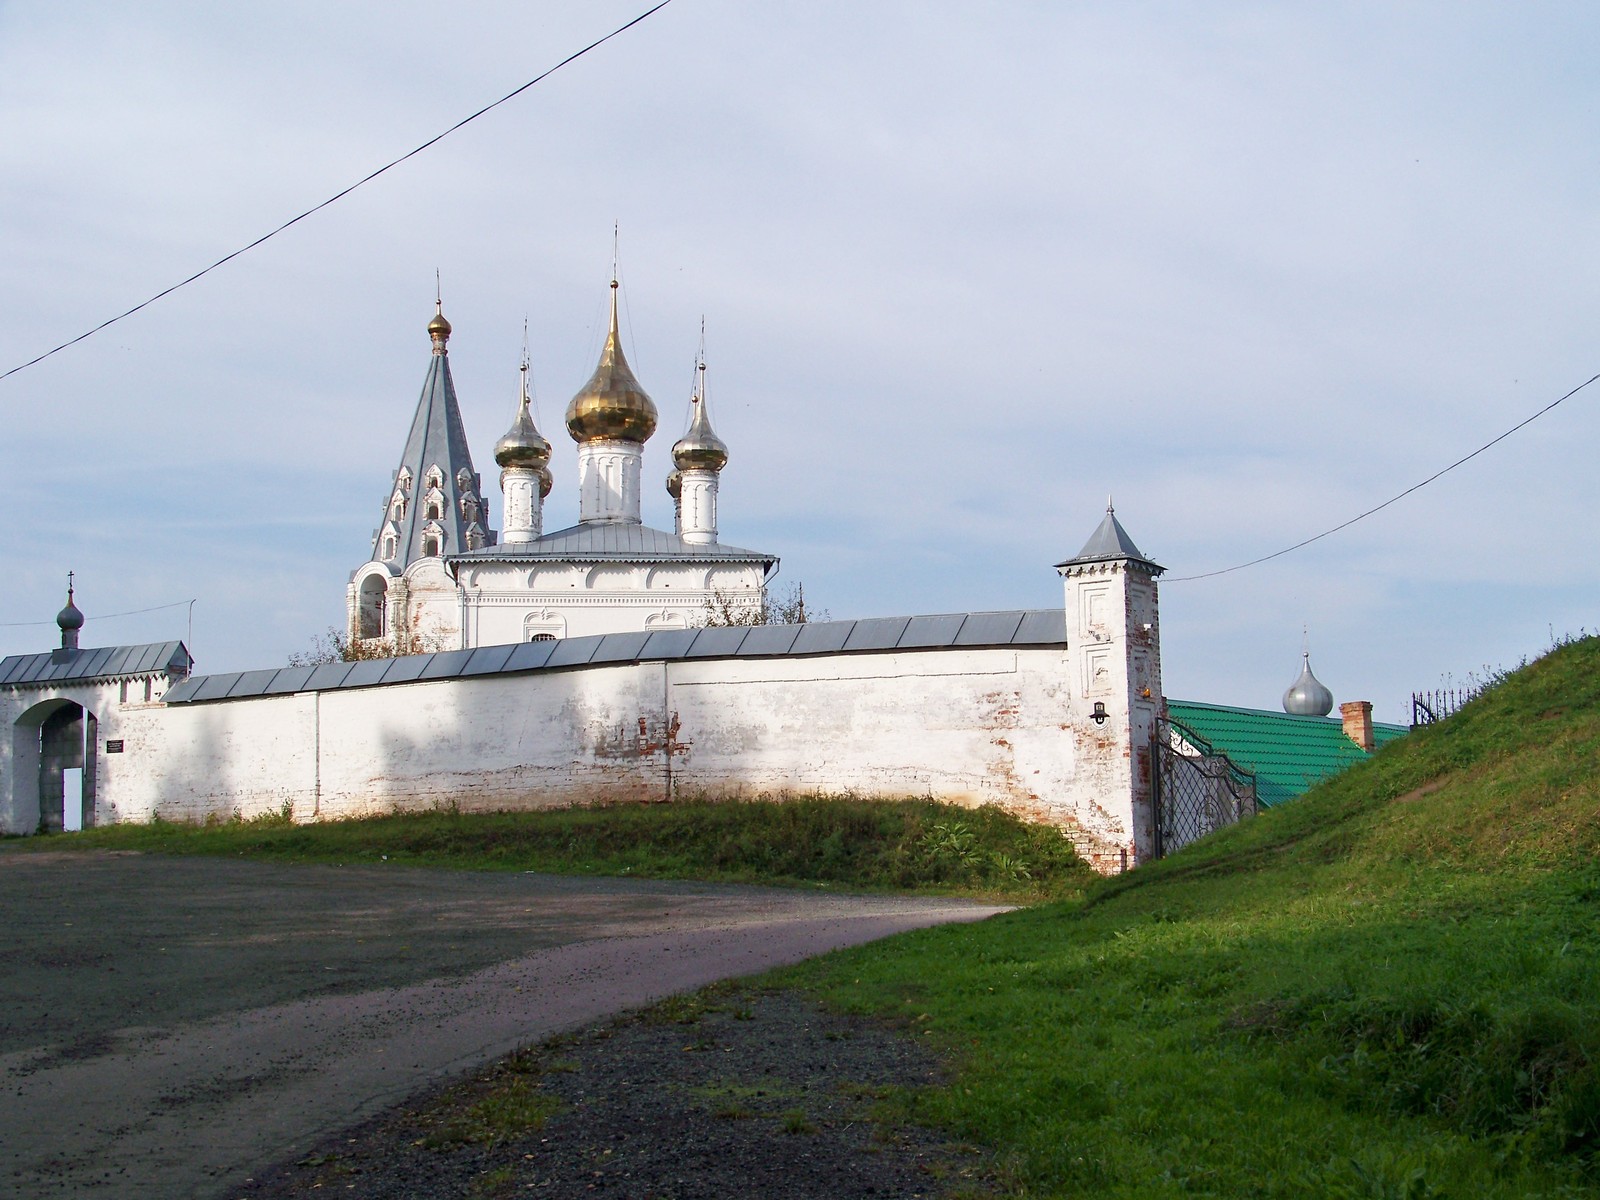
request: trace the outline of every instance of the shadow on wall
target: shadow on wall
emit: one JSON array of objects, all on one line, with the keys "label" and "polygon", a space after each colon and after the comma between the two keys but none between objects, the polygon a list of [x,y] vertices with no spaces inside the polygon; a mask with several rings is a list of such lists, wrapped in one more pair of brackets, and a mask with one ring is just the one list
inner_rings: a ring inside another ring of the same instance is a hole
[{"label": "shadow on wall", "polygon": [[[7,830],[16,833],[49,833],[94,825],[98,724],[94,713],[71,699],[56,697],[35,704],[21,714],[13,724],[10,769],[11,812]],[[67,795],[69,779],[75,783],[74,795]]]}]

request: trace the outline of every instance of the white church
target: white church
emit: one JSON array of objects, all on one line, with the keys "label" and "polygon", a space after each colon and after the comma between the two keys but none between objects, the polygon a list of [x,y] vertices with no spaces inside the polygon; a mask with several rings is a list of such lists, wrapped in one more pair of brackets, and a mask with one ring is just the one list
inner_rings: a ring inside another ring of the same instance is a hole
[{"label": "white church", "polygon": [[664,482],[676,505],[676,527],[671,533],[643,525],[641,513],[643,445],[657,429],[658,411],[624,357],[618,326],[617,283],[612,281],[609,331],[595,372],[566,406],[565,425],[578,447],[578,523],[546,534],[544,505],[552,490],[551,445],[536,428],[530,410],[526,359],[516,416],[493,450],[500,474],[502,530],[490,529],[490,507],[471,458],[449,366],[450,324],[439,310],[427,326],[433,352],[407,440],[385,501],[370,560],[354,572],[346,592],[350,641],[399,652],[456,649],[613,633],[684,629],[704,624],[712,606],[733,617],[760,612],[777,557],[720,543],[718,527],[719,475],[728,460],[728,449],[712,428],[700,362],[688,430],[673,446],[675,469]]}]

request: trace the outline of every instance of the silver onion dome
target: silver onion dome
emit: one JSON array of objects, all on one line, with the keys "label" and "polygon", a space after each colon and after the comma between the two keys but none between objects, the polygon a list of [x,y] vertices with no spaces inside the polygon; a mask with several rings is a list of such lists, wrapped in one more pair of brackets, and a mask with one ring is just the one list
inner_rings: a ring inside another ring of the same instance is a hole
[{"label": "silver onion dome", "polygon": [[537,430],[531,416],[528,393],[524,388],[512,427],[496,442],[494,449],[494,460],[502,467],[545,468],[551,458],[552,446]]},{"label": "silver onion dome", "polygon": [[67,603],[57,614],[56,621],[59,629],[64,633],[79,631],[85,623],[85,617],[81,610],[76,606],[73,597],[73,591],[70,586]]},{"label": "silver onion dome", "polygon": [[1331,712],[1334,702],[1332,692],[1314,676],[1309,664],[1309,653],[1304,653],[1302,670],[1298,678],[1284,694],[1282,703],[1285,712],[1294,715],[1326,717]]}]

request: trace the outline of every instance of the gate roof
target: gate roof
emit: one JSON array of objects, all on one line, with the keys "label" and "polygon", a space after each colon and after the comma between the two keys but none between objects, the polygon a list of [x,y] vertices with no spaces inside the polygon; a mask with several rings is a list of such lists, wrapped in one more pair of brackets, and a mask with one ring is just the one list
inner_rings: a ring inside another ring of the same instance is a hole
[{"label": "gate roof", "polygon": [[182,641],[138,645],[88,648],[71,652],[57,650],[7,657],[0,661],[0,686],[44,686],[64,682],[80,682],[98,679],[153,675],[187,675],[192,668],[192,659]]}]

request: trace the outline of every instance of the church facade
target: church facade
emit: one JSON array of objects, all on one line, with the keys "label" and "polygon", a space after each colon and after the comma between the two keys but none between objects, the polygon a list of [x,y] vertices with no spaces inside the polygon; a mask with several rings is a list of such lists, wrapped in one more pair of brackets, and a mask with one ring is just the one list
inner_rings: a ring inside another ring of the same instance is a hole
[{"label": "church facade", "polygon": [[553,487],[550,446],[531,417],[525,360],[518,405],[511,427],[495,445],[503,529],[494,531],[480,476],[473,466],[449,365],[450,324],[439,310],[427,327],[433,353],[401,460],[388,488],[369,560],[354,572],[346,591],[350,642],[400,654],[592,635],[688,628],[704,624],[712,609],[737,616],[761,611],[778,558],[720,542],[717,493],[729,450],[712,429],[700,364],[688,430],[673,447],[675,469],[665,481],[677,512],[673,532],[644,526],[641,514],[642,448],[658,427],[657,407],[636,379],[622,351],[614,280],[609,330],[596,371],[566,406],[565,425],[578,447],[578,523],[546,534],[544,507]]}]

